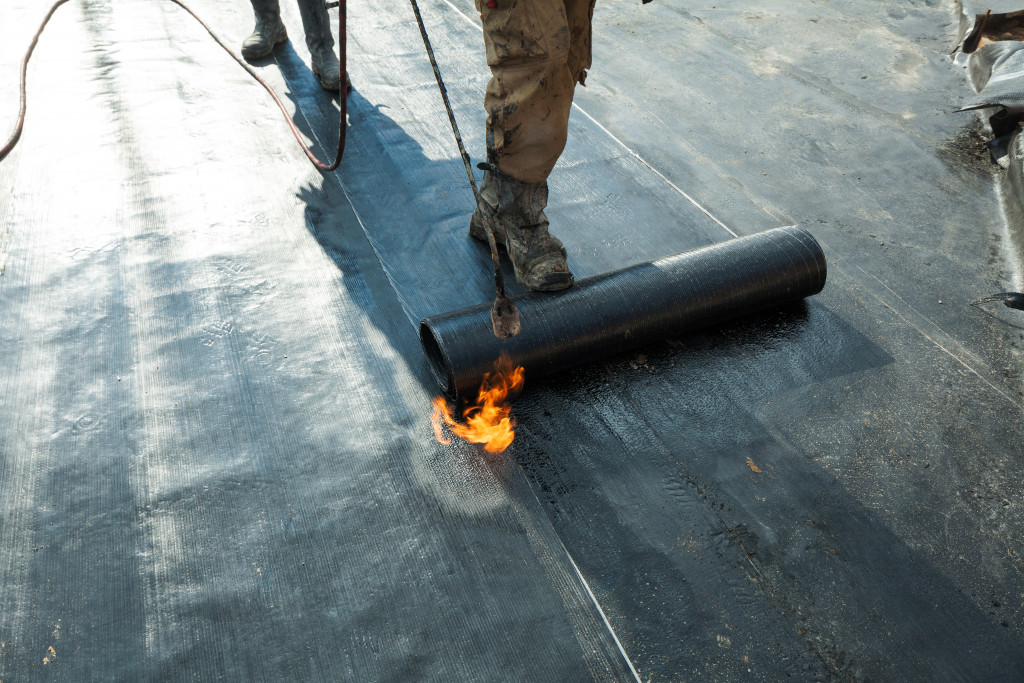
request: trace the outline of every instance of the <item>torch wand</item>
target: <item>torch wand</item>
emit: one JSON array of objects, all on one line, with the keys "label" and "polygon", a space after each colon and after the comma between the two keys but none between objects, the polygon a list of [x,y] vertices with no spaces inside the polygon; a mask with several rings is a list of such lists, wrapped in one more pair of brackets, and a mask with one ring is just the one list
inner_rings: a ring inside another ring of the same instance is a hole
[{"label": "torch wand", "polygon": [[484,218],[483,222],[493,264],[496,295],[491,311],[491,321],[494,334],[499,338],[509,338],[518,334],[521,330],[518,310],[512,300],[506,295],[492,220],[491,212],[487,211],[480,196],[472,170],[471,162],[460,134],[449,100],[446,88],[439,70],[425,26],[416,0],[410,0],[418,25],[444,104],[465,169],[480,215]]}]

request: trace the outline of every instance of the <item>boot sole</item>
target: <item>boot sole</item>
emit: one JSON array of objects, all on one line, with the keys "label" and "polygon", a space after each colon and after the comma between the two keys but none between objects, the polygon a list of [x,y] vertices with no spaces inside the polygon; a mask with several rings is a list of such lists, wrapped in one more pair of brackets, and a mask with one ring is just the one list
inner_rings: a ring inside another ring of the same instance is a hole
[{"label": "boot sole", "polygon": [[324,80],[321,73],[315,69],[312,70],[318,81],[323,89],[334,92],[341,92],[341,84],[340,77],[337,83],[329,83]]},{"label": "boot sole", "polygon": [[574,284],[574,277],[571,272],[549,274],[545,276],[542,282],[532,285],[523,281],[516,270],[516,278],[520,283],[534,291],[550,292],[567,289]]}]

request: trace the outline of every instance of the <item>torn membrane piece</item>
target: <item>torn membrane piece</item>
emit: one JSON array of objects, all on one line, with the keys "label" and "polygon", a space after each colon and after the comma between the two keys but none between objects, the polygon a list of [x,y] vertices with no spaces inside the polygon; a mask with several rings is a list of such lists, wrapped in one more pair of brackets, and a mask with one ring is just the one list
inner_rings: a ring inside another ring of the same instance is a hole
[{"label": "torn membrane piece", "polygon": [[987,108],[1000,108],[1010,115],[1024,114],[1024,43],[1013,41],[1001,41],[988,44],[972,55],[967,68],[973,85],[979,94],[956,112]]}]

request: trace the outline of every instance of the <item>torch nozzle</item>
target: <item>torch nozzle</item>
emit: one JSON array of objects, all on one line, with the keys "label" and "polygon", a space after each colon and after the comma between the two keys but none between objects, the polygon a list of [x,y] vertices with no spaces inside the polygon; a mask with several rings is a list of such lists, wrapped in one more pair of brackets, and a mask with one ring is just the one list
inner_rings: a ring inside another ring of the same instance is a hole
[{"label": "torch nozzle", "polygon": [[491,310],[491,318],[494,335],[499,338],[510,338],[519,334],[521,329],[519,313],[513,301],[502,292],[498,292]]}]

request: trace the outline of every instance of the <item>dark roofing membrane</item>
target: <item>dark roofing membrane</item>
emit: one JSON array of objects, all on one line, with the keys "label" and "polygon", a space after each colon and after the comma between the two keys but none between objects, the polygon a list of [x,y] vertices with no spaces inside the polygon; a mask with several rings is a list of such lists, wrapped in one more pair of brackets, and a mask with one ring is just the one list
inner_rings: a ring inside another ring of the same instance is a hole
[{"label": "dark roofing membrane", "polygon": [[[435,442],[428,419],[434,382],[416,338],[420,318],[489,301],[493,294],[486,252],[465,231],[473,203],[409,9],[401,3],[351,3],[348,153],[339,173],[323,177],[308,164],[264,92],[171,3],[74,0],[52,20],[29,69],[29,119],[19,145],[0,170],[0,679],[702,680],[754,679],[1013,680],[1023,677],[1022,314],[999,304],[969,305],[994,291],[1021,290],[1021,234],[974,113],[951,113],[975,95],[949,54],[960,36],[953,8],[938,2],[718,2],[695,8],[668,2],[597,4],[594,66],[574,108],[569,145],[552,178],[549,216],[579,278],[782,225],[800,224],[819,240],[829,261],[829,284],[813,299],[527,385],[516,405],[518,439],[503,456]],[[485,71],[473,2],[427,0],[421,5],[470,150],[481,154]],[[309,73],[297,8],[284,0],[291,39],[261,69],[290,104],[300,127],[330,151],[338,107]],[[46,8],[15,0],[0,25],[0,131],[13,125],[20,56]],[[237,44],[251,28],[247,3],[195,0],[195,10]]]}]

